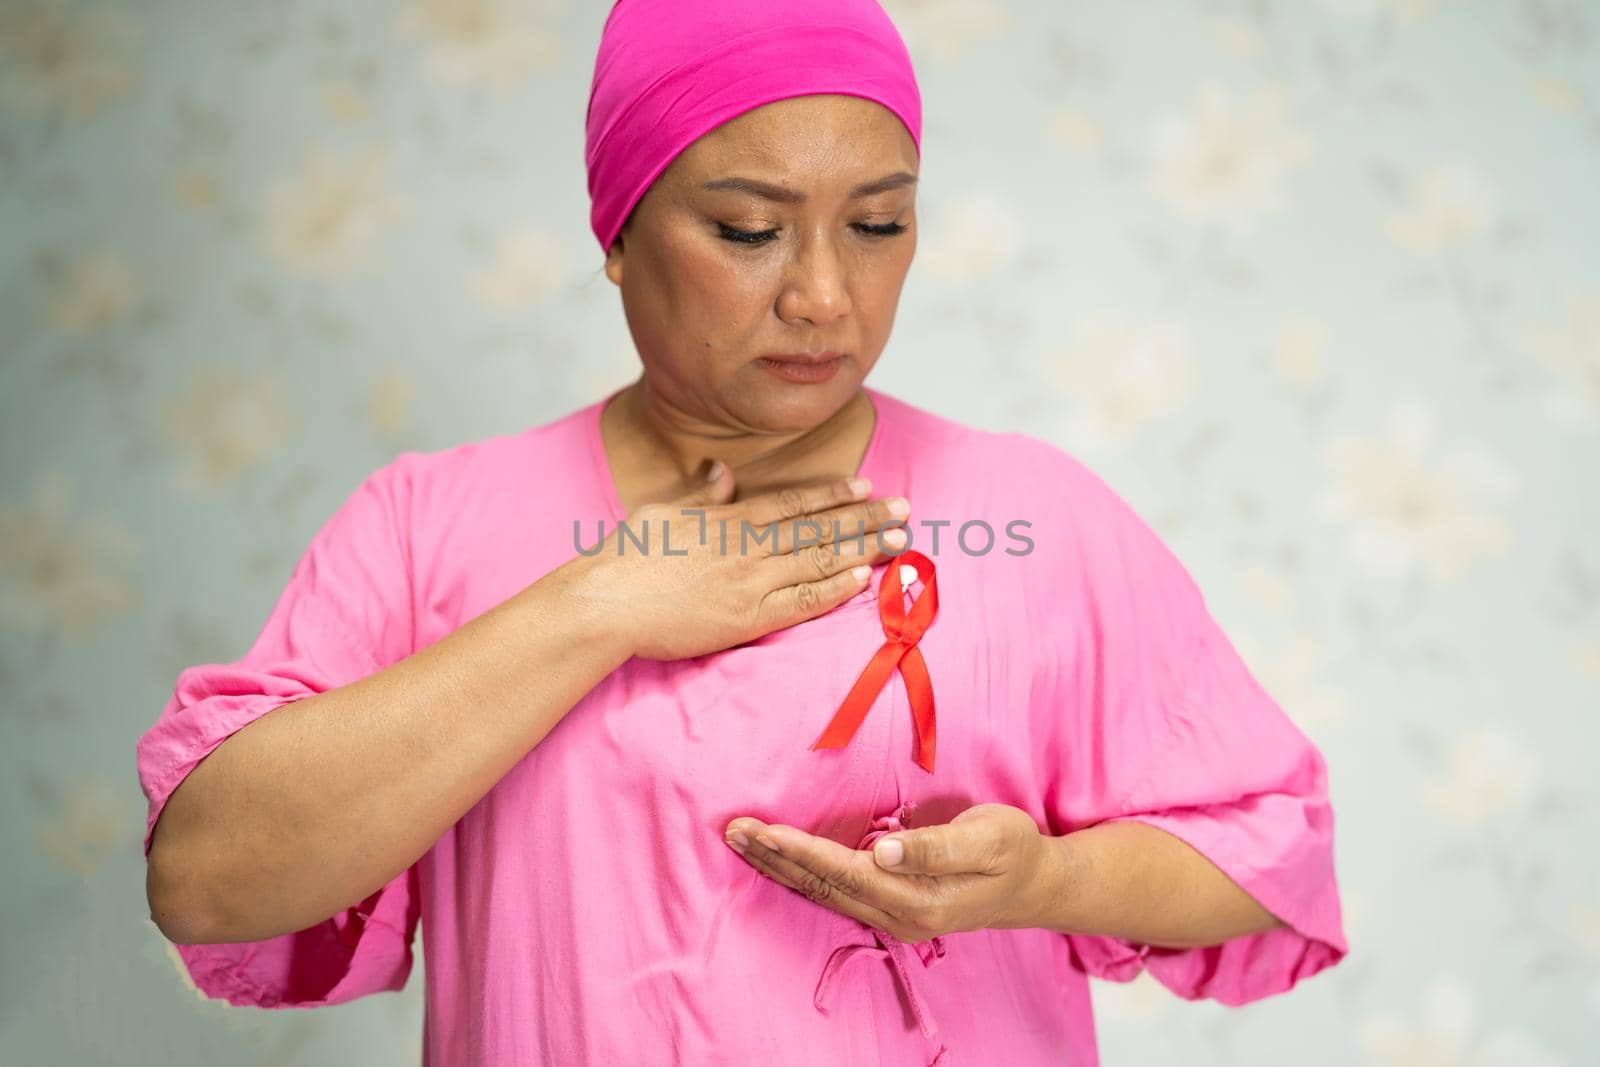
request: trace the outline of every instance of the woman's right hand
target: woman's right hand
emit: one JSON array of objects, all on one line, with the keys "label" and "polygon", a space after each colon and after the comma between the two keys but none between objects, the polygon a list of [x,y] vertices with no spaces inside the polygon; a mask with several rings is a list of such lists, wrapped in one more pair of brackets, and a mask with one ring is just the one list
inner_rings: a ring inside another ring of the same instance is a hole
[{"label": "woman's right hand", "polygon": [[576,569],[581,597],[593,600],[601,618],[614,619],[633,655],[646,659],[674,660],[717,652],[823,614],[863,590],[871,574],[852,572],[896,556],[905,546],[905,531],[884,524],[903,524],[908,508],[903,498],[870,499],[852,492],[846,478],[780,489],[730,504],[735,478],[723,464],[716,479],[676,500],[639,507],[625,521],[631,536],[623,541],[620,527],[612,530],[597,552],[575,558],[565,566]]}]

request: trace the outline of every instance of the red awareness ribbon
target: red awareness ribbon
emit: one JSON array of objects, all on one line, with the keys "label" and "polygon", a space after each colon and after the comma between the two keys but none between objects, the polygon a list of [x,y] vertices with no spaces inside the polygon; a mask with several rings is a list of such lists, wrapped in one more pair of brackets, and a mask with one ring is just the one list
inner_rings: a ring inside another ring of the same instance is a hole
[{"label": "red awareness ribbon", "polygon": [[[848,744],[894,670],[898,667],[906,686],[915,725],[915,761],[930,773],[934,770],[936,731],[934,696],[925,661],[917,644],[933,621],[937,611],[937,594],[934,565],[927,556],[909,549],[896,557],[880,579],[879,594],[880,617],[887,639],[873,657],[812,749],[841,748]],[[923,589],[907,612],[901,576],[901,566],[913,566]]]}]

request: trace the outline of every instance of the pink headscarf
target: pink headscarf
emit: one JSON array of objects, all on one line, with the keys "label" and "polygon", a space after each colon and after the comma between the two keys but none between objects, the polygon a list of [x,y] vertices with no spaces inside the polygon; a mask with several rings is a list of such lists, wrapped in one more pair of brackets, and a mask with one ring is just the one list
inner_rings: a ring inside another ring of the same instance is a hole
[{"label": "pink headscarf", "polygon": [[699,137],[746,111],[786,98],[821,93],[852,95],[878,102],[902,119],[920,153],[921,101],[909,54],[894,25],[877,0],[617,0],[606,22],[597,55],[587,117],[586,153],[592,228],[604,251],[609,249],[636,203],[671,161]]}]

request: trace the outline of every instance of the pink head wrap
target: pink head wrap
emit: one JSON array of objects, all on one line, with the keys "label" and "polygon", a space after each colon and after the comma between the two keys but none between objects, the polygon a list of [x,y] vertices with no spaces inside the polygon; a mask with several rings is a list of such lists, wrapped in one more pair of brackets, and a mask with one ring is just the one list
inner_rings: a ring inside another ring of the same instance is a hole
[{"label": "pink head wrap", "polygon": [[921,101],[909,54],[894,25],[877,0],[617,0],[606,22],[598,51],[587,115],[586,150],[592,228],[604,251],[609,249],[636,203],[671,161],[699,137],[746,111],[783,99],[810,94],[851,94],[877,102],[902,119],[920,153]]}]

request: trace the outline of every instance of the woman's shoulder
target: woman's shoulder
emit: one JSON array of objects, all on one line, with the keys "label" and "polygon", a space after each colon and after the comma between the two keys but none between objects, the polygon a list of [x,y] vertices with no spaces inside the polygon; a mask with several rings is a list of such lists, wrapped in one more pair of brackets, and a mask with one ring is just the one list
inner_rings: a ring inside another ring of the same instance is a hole
[{"label": "woman's shoulder", "polygon": [[[894,420],[895,436],[905,450],[903,463],[913,489],[913,507],[927,495],[935,496],[943,507],[956,502],[1024,520],[1041,539],[1059,549],[1058,559],[1129,563],[1167,552],[1159,536],[1138,508],[1086,462],[1063,447],[1037,434],[1019,430],[986,428],[930,411],[926,408],[874,391],[882,412]],[[941,492],[927,494],[936,485]]]},{"label": "woman's shoulder", "polygon": [[462,440],[432,448],[416,448],[400,451],[370,476],[407,491],[475,487],[510,479],[525,482],[532,476],[548,489],[561,478],[586,469],[590,459],[585,418],[590,412],[590,404],[517,430]]},{"label": "woman's shoulder", "polygon": [[1063,490],[1105,491],[1109,488],[1093,471],[1062,447],[1042,437],[1015,429],[992,429],[937,413],[930,409],[874,389],[868,389],[881,416],[891,420],[897,437],[912,451],[911,460],[935,458],[981,475],[984,484],[994,487],[1029,487]]}]

